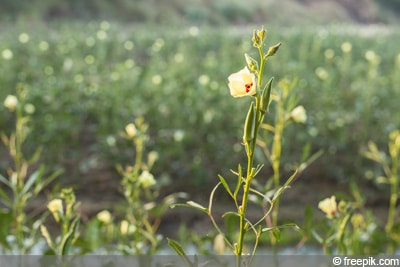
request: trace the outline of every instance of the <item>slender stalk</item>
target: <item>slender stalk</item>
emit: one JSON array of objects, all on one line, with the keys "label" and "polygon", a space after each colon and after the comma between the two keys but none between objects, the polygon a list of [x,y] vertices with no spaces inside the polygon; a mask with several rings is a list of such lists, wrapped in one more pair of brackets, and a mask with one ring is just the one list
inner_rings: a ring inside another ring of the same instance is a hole
[{"label": "slender stalk", "polygon": [[[238,239],[237,248],[235,252],[238,256],[242,255],[245,232],[247,231],[246,223],[245,221],[249,195],[250,189],[251,180],[253,179],[254,173],[253,163],[257,140],[258,135],[258,131],[264,116],[260,111],[260,96],[258,93],[255,98],[255,116],[256,114],[255,123],[256,121],[255,127],[254,136],[250,143],[250,147],[247,154],[247,172],[245,182],[244,181],[242,204],[239,208],[240,223],[239,226],[239,235]],[[257,88],[261,88],[262,82],[262,77],[265,61],[263,52],[261,47],[262,46],[258,47],[260,59],[260,68],[258,72],[257,83]]]}]

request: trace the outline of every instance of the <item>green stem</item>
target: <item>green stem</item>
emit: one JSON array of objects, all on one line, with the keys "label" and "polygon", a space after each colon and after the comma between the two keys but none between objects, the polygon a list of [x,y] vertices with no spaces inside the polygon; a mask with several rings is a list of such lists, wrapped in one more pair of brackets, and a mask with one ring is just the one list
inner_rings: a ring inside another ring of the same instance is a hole
[{"label": "green stem", "polygon": [[[398,178],[396,174],[398,173],[398,160],[397,155],[392,157],[392,162],[391,175],[389,179],[390,187],[390,191],[391,191],[389,203],[388,218],[387,223],[385,227],[386,235],[391,236],[392,235],[393,227],[395,221],[396,213],[396,206],[398,198]],[[393,253],[395,248],[391,245],[389,245],[388,249],[388,253]]]},{"label": "green stem", "polygon": [[236,252],[238,256],[242,255],[243,247],[244,236],[246,231],[246,224],[245,220],[249,194],[251,181],[254,175],[253,165],[254,155],[259,126],[260,126],[260,119],[264,118],[260,114],[260,105],[259,96],[256,96],[255,100],[256,102],[256,120],[255,118],[256,123],[255,128],[254,137],[250,144],[250,148],[247,156],[248,157],[247,172],[244,187],[244,193],[242,201],[242,204],[239,209],[240,221],[239,229],[238,246]]}]

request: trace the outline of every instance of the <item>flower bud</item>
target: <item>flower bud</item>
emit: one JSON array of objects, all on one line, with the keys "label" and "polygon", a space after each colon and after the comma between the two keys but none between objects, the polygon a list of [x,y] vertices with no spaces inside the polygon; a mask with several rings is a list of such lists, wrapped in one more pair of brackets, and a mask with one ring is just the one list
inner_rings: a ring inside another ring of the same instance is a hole
[{"label": "flower bud", "polygon": [[259,36],[255,30],[253,33],[252,42],[253,42],[253,46],[257,48],[261,46],[262,41],[261,41]]},{"label": "flower bud", "polygon": [[258,62],[254,59],[251,57],[246,53],[245,56],[246,61],[247,65],[250,70],[251,71],[257,73],[258,71]]},{"label": "flower bud", "polygon": [[282,43],[280,41],[279,43],[273,46],[272,46],[269,48],[267,53],[266,56],[267,57],[275,55],[275,54],[278,50]]},{"label": "flower bud", "polygon": [[272,82],[274,78],[272,77],[268,82],[264,88],[261,95],[260,106],[260,108],[261,112],[265,113],[268,109],[268,105],[269,106],[271,92]]},{"label": "flower bud", "polygon": [[261,30],[257,31],[257,35],[261,41],[262,42],[263,42],[266,36],[266,31],[264,27],[263,26]]},{"label": "flower bud", "polygon": [[256,119],[255,113],[254,102],[252,102],[249,109],[245,122],[244,128],[244,132],[243,139],[245,143],[247,143],[251,141],[254,137],[255,127],[255,117]]}]

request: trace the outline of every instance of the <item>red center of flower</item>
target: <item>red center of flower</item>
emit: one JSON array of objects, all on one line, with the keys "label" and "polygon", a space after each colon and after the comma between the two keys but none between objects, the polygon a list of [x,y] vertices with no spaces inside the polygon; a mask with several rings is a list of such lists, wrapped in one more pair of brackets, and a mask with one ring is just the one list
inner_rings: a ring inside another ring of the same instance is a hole
[{"label": "red center of flower", "polygon": [[253,85],[253,83],[249,83],[251,84],[245,84],[245,88],[247,94],[248,93]]}]

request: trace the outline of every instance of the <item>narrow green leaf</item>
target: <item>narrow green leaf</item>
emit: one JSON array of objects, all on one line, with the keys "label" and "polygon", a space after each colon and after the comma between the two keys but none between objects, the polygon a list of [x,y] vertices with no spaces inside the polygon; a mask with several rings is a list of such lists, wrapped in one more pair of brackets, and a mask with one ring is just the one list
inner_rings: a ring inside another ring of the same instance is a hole
[{"label": "narrow green leaf", "polygon": [[45,166],[41,165],[38,170],[31,174],[24,186],[21,192],[22,195],[26,194],[31,188],[36,181],[42,177],[44,169],[44,167]]},{"label": "narrow green leaf", "polygon": [[240,164],[238,166],[238,171],[237,176],[238,178],[235,190],[233,195],[235,200],[236,200],[237,196],[238,193],[242,184],[242,168]]},{"label": "narrow green leaf", "polygon": [[172,239],[168,238],[167,237],[168,244],[178,255],[179,256],[183,259],[188,266],[193,266],[193,265],[187,256],[182,247],[179,243]]},{"label": "narrow green leaf", "polygon": [[4,211],[0,209],[0,244],[5,247],[9,249],[11,248],[10,243],[7,239],[7,237],[10,233],[13,220],[13,216],[11,211]]},{"label": "narrow green leaf", "polygon": [[0,182],[4,184],[11,189],[12,189],[12,185],[9,180],[4,177],[1,175],[0,176]]},{"label": "narrow green leaf", "polygon": [[233,199],[234,197],[229,187],[229,186],[224,178],[220,175],[218,175],[219,178],[223,186],[228,193]]},{"label": "narrow green leaf", "polygon": [[300,228],[297,224],[293,223],[285,223],[287,224],[279,225],[279,226],[263,228],[262,231],[263,232],[267,232],[272,231],[276,229],[295,228],[293,229],[298,230],[300,230]]},{"label": "narrow green leaf", "polygon": [[224,218],[227,216],[231,215],[236,216],[240,218],[240,214],[236,212],[230,211],[223,213],[221,217]]},{"label": "narrow green leaf", "polygon": [[221,182],[217,184],[213,189],[210,194],[209,201],[208,213],[211,213],[213,201],[214,195],[217,189],[221,183]]},{"label": "narrow green leaf", "polygon": [[6,205],[6,206],[10,208],[12,206],[12,202],[10,198],[4,191],[1,187],[0,190],[0,203],[2,203]]},{"label": "narrow green leaf", "polygon": [[80,217],[78,215],[73,221],[71,224],[70,229],[67,234],[63,237],[60,248],[61,250],[61,255],[68,255],[68,252],[74,241],[77,236],[77,229],[78,231]]},{"label": "narrow green leaf", "polygon": [[39,183],[37,183],[34,189],[34,194],[36,195],[38,194],[48,185],[60,175],[64,172],[62,169],[58,169],[58,170],[54,172],[48,177],[44,179],[41,179]]},{"label": "narrow green leaf", "polygon": [[255,170],[253,177],[254,177],[260,172],[264,165],[265,164],[258,164]]},{"label": "narrow green leaf", "polygon": [[315,231],[313,229],[311,232],[312,235],[319,244],[323,244],[324,242],[323,238]]},{"label": "narrow green leaf", "polygon": [[193,201],[187,201],[187,203],[183,203],[174,204],[170,205],[171,208],[180,207],[187,207],[194,208],[201,211],[207,213],[208,215],[209,210],[200,204],[197,203]]},{"label": "narrow green leaf", "polygon": [[48,231],[46,226],[42,224],[41,226],[40,224],[40,230],[42,235],[46,241],[47,245],[54,251],[56,251],[56,248],[54,244]]}]

